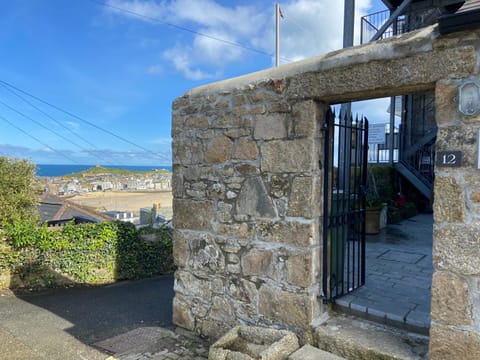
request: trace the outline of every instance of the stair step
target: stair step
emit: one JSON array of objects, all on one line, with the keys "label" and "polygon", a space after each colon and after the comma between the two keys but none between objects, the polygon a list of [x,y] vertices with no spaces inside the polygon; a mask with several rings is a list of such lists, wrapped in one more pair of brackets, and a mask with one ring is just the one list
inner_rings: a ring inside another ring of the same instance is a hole
[{"label": "stair step", "polygon": [[407,163],[401,162],[395,163],[395,169],[399,172],[409,181],[426,197],[429,199],[431,198],[432,189],[434,184],[426,184],[421,178],[425,177],[419,173],[416,169],[412,169],[412,167]]},{"label": "stair step", "polygon": [[341,314],[332,315],[329,319],[320,325],[315,330],[315,338],[319,348],[350,360],[421,360],[428,358],[428,337],[388,326],[371,322],[367,320],[359,319],[353,316]]},{"label": "stair step", "polygon": [[301,348],[289,356],[287,360],[345,360],[344,358],[325,351],[317,348],[310,345],[306,345]]}]

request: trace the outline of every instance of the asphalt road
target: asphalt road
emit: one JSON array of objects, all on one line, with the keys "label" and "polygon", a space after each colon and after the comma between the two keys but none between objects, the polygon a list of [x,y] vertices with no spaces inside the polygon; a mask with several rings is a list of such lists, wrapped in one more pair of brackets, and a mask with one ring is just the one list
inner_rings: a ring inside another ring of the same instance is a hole
[{"label": "asphalt road", "polygon": [[9,360],[26,359],[30,360],[51,359],[83,359],[94,360],[107,358],[109,353],[97,348],[93,344],[138,328],[159,327],[172,328],[173,275],[135,281],[125,281],[102,287],[80,287],[48,290],[41,292],[24,294],[0,293],[0,359]]}]

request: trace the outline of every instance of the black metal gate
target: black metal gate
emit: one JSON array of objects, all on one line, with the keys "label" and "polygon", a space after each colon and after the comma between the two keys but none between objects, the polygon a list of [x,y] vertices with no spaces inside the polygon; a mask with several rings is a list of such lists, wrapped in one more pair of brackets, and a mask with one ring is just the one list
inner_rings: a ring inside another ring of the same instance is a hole
[{"label": "black metal gate", "polygon": [[352,120],[351,114],[341,114],[337,120],[335,114],[330,109],[327,114],[324,129],[325,135],[324,164],[325,168],[324,187],[323,248],[323,299],[325,303],[331,302],[341,296],[347,294],[365,284],[365,201],[367,174],[368,132],[368,120],[364,118]]}]

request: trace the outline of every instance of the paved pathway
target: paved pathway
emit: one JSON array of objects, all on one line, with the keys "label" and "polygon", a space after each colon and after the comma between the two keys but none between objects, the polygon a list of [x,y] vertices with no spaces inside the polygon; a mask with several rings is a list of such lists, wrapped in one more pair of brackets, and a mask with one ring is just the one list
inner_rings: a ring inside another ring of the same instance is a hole
[{"label": "paved pathway", "polygon": [[159,327],[145,328],[136,329],[131,331],[95,344],[96,346],[115,354],[106,360],[193,360],[204,360],[208,358],[208,354],[209,344],[200,338],[189,332],[178,328],[174,331],[164,328]]},{"label": "paved pathway", "polygon": [[336,300],[336,305],[341,309],[372,319],[403,326],[409,329],[427,333],[430,322],[431,277],[433,272],[432,261],[432,239],[433,219],[431,214],[421,214],[396,224],[390,225],[378,235],[367,236],[366,251],[366,285],[351,294]]},{"label": "paved pathway", "polygon": [[131,282],[126,281],[103,287],[57,289],[28,294],[14,294],[10,292],[0,292],[0,359],[5,360],[76,360],[101,360],[108,359],[137,360],[156,359],[167,360],[181,359],[190,360],[207,359],[209,343],[185,331],[176,331],[171,323],[173,291],[173,276],[165,276]]},{"label": "paved pathway", "polygon": [[[209,343],[187,331],[175,330],[172,323],[173,276],[164,276],[132,282],[120,282],[106,287],[58,289],[29,294],[0,293],[0,359],[5,360],[103,360],[107,359],[134,360],[154,359],[159,360],[198,360],[207,358]],[[337,300],[337,306],[364,316],[387,322],[394,322],[421,331],[428,331],[429,322],[432,264],[432,219],[430,215],[420,215],[396,225],[391,225],[378,236],[369,236],[367,240],[367,274],[366,285],[352,294]]]}]

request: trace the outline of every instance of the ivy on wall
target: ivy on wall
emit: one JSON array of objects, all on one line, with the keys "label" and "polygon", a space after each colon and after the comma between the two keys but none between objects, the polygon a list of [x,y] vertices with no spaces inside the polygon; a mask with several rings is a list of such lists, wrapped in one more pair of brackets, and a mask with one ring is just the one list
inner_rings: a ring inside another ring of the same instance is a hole
[{"label": "ivy on wall", "polygon": [[[84,224],[76,225],[70,223],[57,230],[48,229],[45,225],[38,227],[33,220],[22,220],[16,219],[3,228],[3,240],[0,240],[0,274],[10,274],[10,287],[39,287],[61,285],[65,283],[97,284],[122,279],[137,279],[174,271],[171,230],[167,228],[154,229],[148,228],[137,231],[133,224],[120,222]],[[149,234],[148,241],[142,237],[145,233]]]}]

